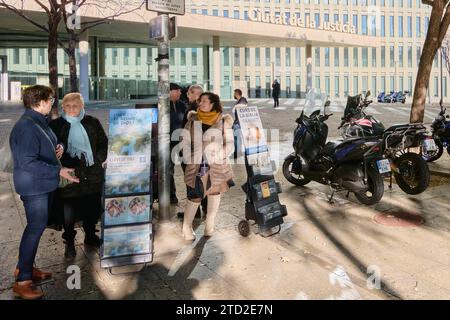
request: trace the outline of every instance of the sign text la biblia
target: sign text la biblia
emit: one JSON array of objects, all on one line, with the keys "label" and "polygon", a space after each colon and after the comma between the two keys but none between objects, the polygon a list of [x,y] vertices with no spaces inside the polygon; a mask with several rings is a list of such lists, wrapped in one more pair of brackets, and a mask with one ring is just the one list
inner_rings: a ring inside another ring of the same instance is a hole
[{"label": "sign text la biblia", "polygon": [[249,20],[256,22],[262,22],[275,24],[282,25],[286,25],[304,28],[310,28],[323,30],[330,31],[340,32],[352,34],[356,34],[356,27],[347,23],[337,22],[332,22],[322,21],[318,26],[315,20],[309,18],[305,20],[294,15],[288,19],[285,14],[276,14],[273,12],[264,12],[260,9],[252,9],[249,13]]}]

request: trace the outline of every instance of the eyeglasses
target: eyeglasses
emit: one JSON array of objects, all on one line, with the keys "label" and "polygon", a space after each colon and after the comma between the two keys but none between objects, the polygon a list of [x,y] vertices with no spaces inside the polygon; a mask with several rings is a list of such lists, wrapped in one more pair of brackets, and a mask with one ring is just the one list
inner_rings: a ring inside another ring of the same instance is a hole
[{"label": "eyeglasses", "polygon": [[51,105],[53,105],[55,101],[55,97],[51,97],[50,99]]}]

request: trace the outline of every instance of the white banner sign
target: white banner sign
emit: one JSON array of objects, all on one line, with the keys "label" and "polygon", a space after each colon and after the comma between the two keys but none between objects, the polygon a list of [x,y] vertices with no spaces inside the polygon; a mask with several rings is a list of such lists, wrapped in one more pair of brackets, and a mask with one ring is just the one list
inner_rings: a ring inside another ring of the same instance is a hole
[{"label": "white banner sign", "polygon": [[185,13],[185,0],[147,0],[147,10],[151,11],[155,11],[161,13],[166,13],[180,15],[184,15]]}]

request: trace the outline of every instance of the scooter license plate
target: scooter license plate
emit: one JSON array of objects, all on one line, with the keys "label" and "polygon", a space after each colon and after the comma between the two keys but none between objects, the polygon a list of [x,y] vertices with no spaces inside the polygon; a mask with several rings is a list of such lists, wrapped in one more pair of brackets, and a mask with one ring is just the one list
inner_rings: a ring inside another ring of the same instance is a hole
[{"label": "scooter license plate", "polygon": [[437,150],[437,146],[434,140],[435,139],[425,139],[424,142],[424,148],[426,152],[432,151],[436,151]]},{"label": "scooter license plate", "polygon": [[391,172],[391,168],[390,163],[388,159],[385,159],[377,161],[377,165],[379,173],[382,174],[386,173]]}]

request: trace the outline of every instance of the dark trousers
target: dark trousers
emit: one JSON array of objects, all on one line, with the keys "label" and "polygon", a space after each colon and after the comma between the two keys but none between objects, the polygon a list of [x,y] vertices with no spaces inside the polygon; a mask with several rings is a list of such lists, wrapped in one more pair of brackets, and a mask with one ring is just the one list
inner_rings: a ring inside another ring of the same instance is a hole
[{"label": "dark trousers", "polygon": [[176,196],[176,188],[174,178],[175,165],[171,158],[170,161],[169,169],[170,181],[170,194],[171,198],[177,197]]},{"label": "dark trousers", "polygon": [[101,198],[101,194],[97,193],[97,194],[88,195],[80,197],[70,198],[64,199],[64,232],[62,236],[68,243],[73,242],[76,234],[75,227],[76,220],[82,220],[83,224],[83,229],[85,233],[85,238],[92,239],[95,235],[95,228],[101,213],[102,207]]},{"label": "dark trousers", "polygon": [[279,107],[279,97],[277,96],[275,96],[273,97],[274,101],[274,108],[277,107]]},{"label": "dark trousers", "polygon": [[27,225],[23,233],[19,249],[19,261],[17,267],[19,270],[17,281],[26,281],[32,279],[32,271],[35,258],[41,237],[47,225],[49,212],[49,208],[51,208],[54,192],[39,195],[29,196],[22,196],[20,197],[23,202],[27,221]]}]

